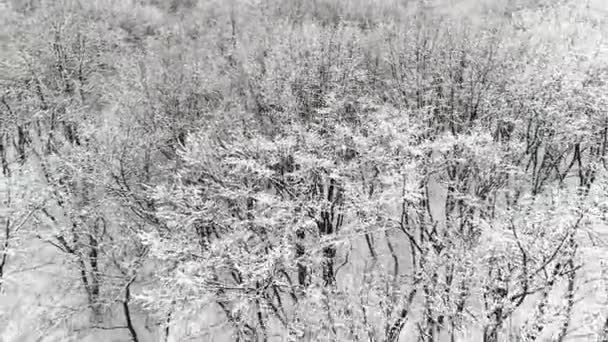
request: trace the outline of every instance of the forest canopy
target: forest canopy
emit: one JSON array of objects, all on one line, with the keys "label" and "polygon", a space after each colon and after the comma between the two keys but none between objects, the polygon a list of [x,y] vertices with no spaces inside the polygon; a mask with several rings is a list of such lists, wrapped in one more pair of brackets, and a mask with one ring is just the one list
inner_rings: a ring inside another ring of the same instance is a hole
[{"label": "forest canopy", "polygon": [[0,332],[2,341],[383,341],[608,341],[607,227],[608,213],[608,5],[601,0],[88,0],[10,0],[0,2]]}]

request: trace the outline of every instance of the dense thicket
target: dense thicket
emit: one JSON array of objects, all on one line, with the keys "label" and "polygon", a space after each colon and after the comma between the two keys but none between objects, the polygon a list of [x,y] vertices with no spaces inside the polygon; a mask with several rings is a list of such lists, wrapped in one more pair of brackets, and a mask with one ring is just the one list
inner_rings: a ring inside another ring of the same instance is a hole
[{"label": "dense thicket", "polygon": [[608,341],[608,309],[605,305],[605,240],[608,182],[608,82],[605,6],[601,1],[537,1],[217,0],[128,1],[118,0],[16,0],[0,5],[0,196],[0,328],[6,341],[414,341]]}]

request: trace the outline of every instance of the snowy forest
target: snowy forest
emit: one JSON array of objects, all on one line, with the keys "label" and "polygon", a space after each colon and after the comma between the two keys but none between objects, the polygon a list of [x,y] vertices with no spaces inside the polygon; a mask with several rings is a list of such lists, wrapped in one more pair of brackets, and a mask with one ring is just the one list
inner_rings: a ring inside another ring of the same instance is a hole
[{"label": "snowy forest", "polygon": [[167,342],[198,341],[237,342],[397,342],[608,341],[608,0],[0,0],[0,340],[6,342],[96,341]]}]

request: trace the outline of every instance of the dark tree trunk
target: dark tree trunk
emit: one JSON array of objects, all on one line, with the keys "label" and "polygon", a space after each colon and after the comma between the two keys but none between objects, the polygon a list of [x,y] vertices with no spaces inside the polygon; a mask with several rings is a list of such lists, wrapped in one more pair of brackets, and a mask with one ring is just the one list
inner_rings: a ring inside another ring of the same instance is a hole
[{"label": "dark tree trunk", "polygon": [[131,338],[132,342],[140,342],[132,320],[131,313],[129,305],[131,297],[130,287],[135,279],[134,278],[128,282],[125,288],[125,294],[124,299],[122,305],[125,318],[125,322]]}]

